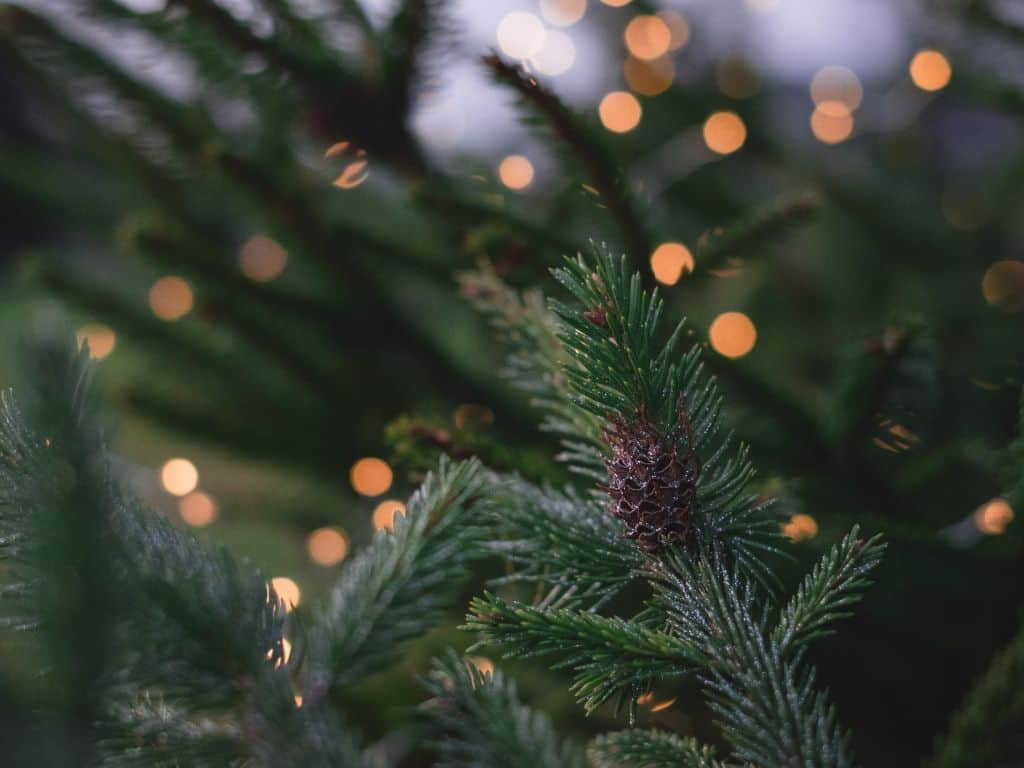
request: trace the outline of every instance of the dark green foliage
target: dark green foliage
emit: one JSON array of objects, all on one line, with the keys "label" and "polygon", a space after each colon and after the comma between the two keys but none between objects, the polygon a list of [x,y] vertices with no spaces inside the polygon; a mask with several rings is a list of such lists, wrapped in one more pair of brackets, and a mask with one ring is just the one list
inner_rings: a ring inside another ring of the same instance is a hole
[{"label": "dark green foliage", "polygon": [[714,750],[709,747],[700,747],[694,739],[686,739],[671,733],[662,731],[647,731],[638,729],[605,734],[592,741],[587,748],[587,755],[595,768],[719,768],[722,764],[714,759]]},{"label": "dark green foliage", "polygon": [[506,678],[500,670],[483,674],[469,661],[450,654],[445,660],[436,662],[424,681],[432,698],[422,706],[439,731],[435,746],[440,766],[447,768],[474,768],[479,765],[497,768],[517,768],[528,765],[540,768],[585,768],[583,753],[570,743],[561,741],[546,716],[527,708],[521,703],[514,683]]}]

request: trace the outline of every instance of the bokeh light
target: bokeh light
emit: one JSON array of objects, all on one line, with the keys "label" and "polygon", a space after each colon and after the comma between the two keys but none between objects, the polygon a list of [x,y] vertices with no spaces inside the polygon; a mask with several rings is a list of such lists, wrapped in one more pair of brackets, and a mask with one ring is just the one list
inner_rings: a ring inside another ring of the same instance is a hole
[{"label": "bokeh light", "polygon": [[818,534],[819,527],[816,521],[812,516],[803,513],[793,515],[790,520],[781,526],[782,533],[792,541],[797,542],[812,539]]},{"label": "bokeh light", "polygon": [[637,15],[627,25],[624,31],[624,38],[627,49],[631,55],[641,60],[648,61],[656,59],[668,53],[672,39],[672,33],[667,23],[660,17],[653,15]]},{"label": "bokeh light", "polygon": [[740,312],[728,312],[718,315],[710,326],[709,335],[712,348],[721,355],[730,358],[739,358],[748,354],[755,346],[757,335],[755,326],[748,316]]},{"label": "bokeh light", "polygon": [[673,285],[677,283],[684,272],[689,273],[694,270],[694,259],[689,249],[681,243],[675,242],[667,242],[658,246],[651,255],[650,260],[651,269],[657,281],[665,285]]},{"label": "bokeh light", "polygon": [[500,182],[510,189],[518,191],[524,189],[530,185],[534,176],[534,169],[532,164],[526,157],[519,155],[511,155],[504,158],[499,165],[498,172]]},{"label": "bokeh light", "polygon": [[332,183],[335,187],[347,190],[356,188],[366,181],[369,175],[369,164],[365,150],[357,148],[348,141],[342,141],[334,144],[325,151],[325,158],[345,157],[345,165],[341,173],[336,177]]},{"label": "bokeh light", "polygon": [[636,128],[642,118],[642,108],[635,96],[625,91],[616,91],[606,94],[599,104],[599,117],[605,128],[616,133],[626,133]]},{"label": "bokeh light", "polygon": [[547,30],[541,50],[529,59],[529,62],[535,70],[541,74],[551,76],[558,76],[568,71],[576,60],[576,49],[572,39],[567,33],[557,30]]},{"label": "bokeh light", "polygon": [[80,327],[76,332],[76,336],[79,347],[88,342],[90,359],[104,359],[112,353],[116,346],[116,333],[106,325],[100,324],[87,324]]},{"label": "bokeh light", "polygon": [[941,53],[935,50],[926,49],[916,52],[909,65],[909,72],[912,82],[919,88],[928,92],[932,92],[942,89],[949,83],[952,73],[952,68],[947,58]]},{"label": "bokeh light", "polygon": [[208,494],[201,492],[192,492],[180,499],[178,504],[179,514],[183,522],[194,527],[204,527],[214,522],[218,514],[218,508],[216,503]]},{"label": "bokeh light", "polygon": [[468,658],[475,668],[483,675],[492,675],[494,671],[494,665],[492,661],[485,657],[477,656],[473,656]]},{"label": "bokeh light", "polygon": [[1007,312],[1018,312],[1024,309],[1024,261],[1010,260],[1001,260],[989,265],[982,279],[982,293],[987,303],[992,306]]},{"label": "bokeh light", "polygon": [[680,14],[671,10],[660,11],[656,14],[667,26],[670,32],[670,36],[669,51],[676,51],[686,46],[690,38],[690,28],[684,17]]},{"label": "bokeh light", "polygon": [[810,96],[818,108],[827,112],[834,111],[848,114],[857,110],[863,99],[863,89],[857,76],[849,68],[833,65],[820,68],[812,78],[810,85]]},{"label": "bokeh light", "polygon": [[198,470],[192,462],[184,458],[172,458],[162,465],[160,474],[161,482],[165,490],[172,495],[185,496],[194,491],[198,484],[199,480]]},{"label": "bokeh light", "polygon": [[376,506],[373,512],[372,519],[372,523],[375,531],[386,529],[391,530],[394,525],[394,518],[396,514],[400,514],[404,515],[406,511],[406,506],[400,500],[384,500]]},{"label": "bokeh light", "polygon": [[980,532],[987,535],[999,535],[1003,533],[1014,517],[1014,513],[1010,504],[1005,499],[996,498],[978,507],[974,514],[975,525]]},{"label": "bokeh light", "polygon": [[539,53],[544,43],[545,29],[541,20],[534,14],[521,11],[515,11],[507,14],[503,17],[497,28],[497,40],[500,48],[507,55],[513,58],[523,60],[528,59]]},{"label": "bokeh light", "polygon": [[853,116],[842,102],[825,101],[817,106],[811,116],[810,121],[811,130],[816,139],[826,144],[832,145],[840,143],[848,138],[852,133],[854,125]]},{"label": "bokeh light", "polygon": [[630,56],[625,59],[623,66],[624,77],[629,88],[636,92],[646,96],[655,96],[665,91],[671,86],[675,76],[675,66],[673,60],[667,56],[650,61],[644,61]]},{"label": "bokeh light", "polygon": [[587,0],[540,0],[540,11],[545,21],[554,26],[564,27],[573,25],[582,19],[587,9]]},{"label": "bokeh light", "polygon": [[368,496],[375,496],[385,493],[391,486],[393,478],[392,470],[386,462],[379,458],[373,457],[364,457],[355,462],[350,469],[350,482],[355,491],[361,495]]},{"label": "bokeh light", "polygon": [[240,265],[243,274],[250,279],[257,282],[267,282],[275,279],[281,275],[287,263],[287,253],[281,245],[271,238],[264,235],[256,235],[247,240],[242,246],[239,257]]},{"label": "bokeh light", "polygon": [[349,542],[344,532],[337,528],[331,527],[324,527],[311,532],[307,539],[307,550],[311,560],[321,566],[332,566],[344,561],[349,549]]},{"label": "bokeh light", "polygon": [[735,112],[727,111],[718,111],[708,117],[703,126],[703,137],[707,147],[718,154],[727,155],[739,150],[744,144],[747,133],[744,122]]},{"label": "bokeh light", "polygon": [[[286,608],[289,612],[300,604],[301,600],[301,591],[297,583],[289,577],[276,577],[271,580],[272,586],[279,599],[283,602]],[[286,660],[288,655],[286,651]]]},{"label": "bokeh light", "polygon": [[150,307],[154,314],[161,319],[172,322],[178,320],[192,310],[194,301],[192,291],[189,285],[183,278],[176,276],[166,276],[157,280],[150,289],[149,296]]},{"label": "bokeh light", "polygon": [[633,0],[601,0],[602,4],[612,7],[623,7],[629,4]]}]

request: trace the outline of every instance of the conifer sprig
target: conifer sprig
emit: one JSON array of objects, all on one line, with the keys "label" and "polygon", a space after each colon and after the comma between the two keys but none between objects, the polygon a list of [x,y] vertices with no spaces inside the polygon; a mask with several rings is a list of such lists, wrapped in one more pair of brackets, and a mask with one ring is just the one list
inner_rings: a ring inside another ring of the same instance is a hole
[{"label": "conifer sprig", "polygon": [[584,768],[586,763],[582,752],[570,742],[560,740],[546,716],[527,707],[521,702],[514,682],[506,678],[500,670],[484,674],[469,661],[450,653],[445,659],[436,661],[424,682],[432,697],[422,708],[441,732],[435,747],[442,768],[475,768],[480,765],[495,768],[519,768],[524,765],[539,768]]},{"label": "conifer sprig", "polygon": [[715,760],[713,748],[700,746],[694,739],[684,738],[672,733],[664,731],[632,729],[603,735],[593,740],[587,747],[587,755],[594,768],[723,768],[723,764]]}]

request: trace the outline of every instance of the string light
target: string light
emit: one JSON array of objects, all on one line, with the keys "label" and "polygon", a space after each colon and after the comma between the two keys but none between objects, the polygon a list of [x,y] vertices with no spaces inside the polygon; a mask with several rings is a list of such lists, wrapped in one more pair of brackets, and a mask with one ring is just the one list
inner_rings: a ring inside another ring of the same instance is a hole
[{"label": "string light", "polygon": [[810,121],[811,130],[816,139],[826,144],[834,145],[846,140],[852,133],[854,125],[853,116],[842,102],[826,101],[817,106],[811,116]]},{"label": "string light", "polygon": [[805,514],[795,514],[781,528],[782,533],[792,541],[797,542],[812,539],[817,535],[819,528],[817,522],[812,516]]},{"label": "string light", "polygon": [[651,269],[657,281],[665,285],[673,285],[677,283],[684,272],[691,273],[694,269],[694,258],[688,248],[677,242],[668,242],[660,245],[655,249],[650,258]]},{"label": "string light", "polygon": [[912,81],[918,88],[930,92],[940,90],[950,83],[952,72],[951,65],[946,57],[937,50],[925,49],[917,52],[912,59],[909,65],[909,73]]},{"label": "string light", "polygon": [[179,514],[183,522],[193,527],[204,527],[215,521],[218,513],[218,508],[215,501],[207,494],[202,492],[192,492],[180,499],[178,504]]},{"label": "string light", "polygon": [[1001,260],[989,265],[983,277],[981,286],[983,295],[987,303],[992,306],[1007,312],[1018,312],[1024,309],[1024,262],[1015,260]]},{"label": "string light", "polygon": [[570,36],[563,31],[555,29],[546,31],[543,44],[539,52],[529,59],[529,63],[538,73],[554,77],[561,75],[571,69],[576,57],[576,48]]},{"label": "string light", "polygon": [[79,347],[88,342],[90,359],[103,359],[110,355],[115,349],[117,340],[115,331],[103,324],[87,324],[79,328],[76,332],[76,336]]},{"label": "string light", "polygon": [[168,493],[178,496],[185,496],[194,491],[198,484],[199,478],[198,470],[192,462],[183,458],[172,458],[163,464],[160,474],[162,485]]},{"label": "string light", "polygon": [[375,531],[386,529],[392,530],[394,526],[394,518],[396,514],[400,514],[404,516],[406,512],[406,506],[401,501],[395,500],[385,500],[376,506],[373,512],[372,519],[372,523]]},{"label": "string light", "polygon": [[271,584],[277,596],[284,604],[287,612],[290,612],[301,603],[301,590],[295,581],[287,577],[276,577],[272,579]]},{"label": "string light", "polygon": [[587,5],[587,0],[540,0],[540,8],[541,14],[546,21],[554,26],[565,27],[573,25],[582,19],[586,11]]},{"label": "string light", "polygon": [[727,155],[739,150],[745,142],[747,132],[744,122],[735,112],[727,111],[718,111],[708,117],[703,126],[703,137],[707,147],[718,154]]},{"label": "string light", "polygon": [[671,58],[666,56],[652,61],[645,61],[629,56],[624,60],[623,69],[624,75],[627,85],[634,91],[646,96],[655,96],[665,91],[671,86],[675,76],[675,65]]},{"label": "string light", "polygon": [[735,359],[747,355],[755,346],[757,335],[755,326],[748,316],[740,312],[728,312],[718,315],[710,326],[709,333],[711,345],[715,351],[726,357]]},{"label": "string light", "polygon": [[635,96],[625,91],[615,91],[607,94],[600,102],[598,111],[600,119],[605,128],[616,133],[626,133],[636,128],[642,118],[642,108]]},{"label": "string light", "polygon": [[987,535],[999,535],[1005,532],[1007,527],[1014,517],[1013,509],[1005,499],[996,498],[980,506],[975,512],[974,517],[975,525],[980,532]]},{"label": "string light", "polygon": [[189,285],[183,278],[176,276],[166,276],[157,280],[150,289],[149,296],[150,307],[154,314],[161,319],[171,322],[176,321],[190,312],[193,307],[193,294]]},{"label": "string light", "polygon": [[672,33],[667,23],[657,15],[636,15],[627,25],[624,31],[624,38],[627,49],[634,57],[644,61],[654,60],[666,54],[669,50],[672,39]]},{"label": "string light", "polygon": [[325,160],[341,156],[348,156],[349,158],[341,173],[333,180],[332,185],[341,189],[348,190],[356,188],[366,181],[369,175],[369,162],[366,155],[366,150],[358,149],[348,141],[342,141],[334,144],[325,151]]},{"label": "string light", "polygon": [[343,561],[348,553],[349,547],[348,539],[340,529],[332,527],[324,527],[311,532],[307,539],[307,549],[310,559],[317,564],[323,566],[333,566]]},{"label": "string light", "polygon": [[670,36],[669,51],[675,51],[682,49],[689,42],[690,36],[690,28],[684,17],[680,14],[671,10],[659,11],[657,15],[667,26],[670,31]]},{"label": "string light", "polygon": [[601,0],[602,4],[612,7],[623,7],[629,4],[632,0]]},{"label": "string light", "polygon": [[505,15],[497,27],[497,40],[500,48],[507,55],[513,58],[523,60],[528,59],[539,53],[544,43],[545,33],[544,25],[538,17],[531,13],[520,11],[515,11]]},{"label": "string light", "polygon": [[262,235],[256,235],[247,240],[241,249],[239,257],[240,265],[243,274],[250,279],[257,282],[267,282],[275,279],[280,276],[285,268],[288,256],[284,248],[272,238]]},{"label": "string light", "polygon": [[384,460],[374,457],[364,457],[355,462],[350,469],[350,481],[355,491],[361,495],[368,496],[377,496],[384,493],[390,488],[393,478],[392,470]]},{"label": "string light", "polygon": [[811,97],[815,104],[826,113],[847,114],[854,112],[860,105],[863,99],[863,89],[857,76],[848,68],[835,65],[831,65],[819,69],[812,78],[809,89]]},{"label": "string light", "polygon": [[492,661],[485,657],[475,656],[470,658],[470,660],[473,665],[481,674],[490,675],[494,673],[494,665]]},{"label": "string light", "polygon": [[534,169],[532,164],[526,157],[519,155],[511,155],[504,158],[499,165],[498,170],[499,180],[508,188],[517,191],[522,190],[529,186],[534,176]]}]

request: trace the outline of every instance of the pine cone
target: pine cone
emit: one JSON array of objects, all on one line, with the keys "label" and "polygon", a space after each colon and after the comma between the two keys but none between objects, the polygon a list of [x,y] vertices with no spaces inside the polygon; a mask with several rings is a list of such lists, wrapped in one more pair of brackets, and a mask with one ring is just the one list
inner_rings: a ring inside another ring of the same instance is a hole
[{"label": "pine cone", "polygon": [[686,447],[680,448],[680,430],[675,430],[668,436],[662,436],[641,409],[634,420],[616,419],[603,435],[612,455],[604,461],[609,475],[607,491],[610,498],[608,508],[611,514],[623,521],[627,538],[634,539],[646,552],[655,553],[673,543],[692,544],[694,532],[693,519],[696,506],[697,488],[700,472],[700,461],[693,449],[693,441],[685,409],[680,402],[680,427],[687,437]]}]

